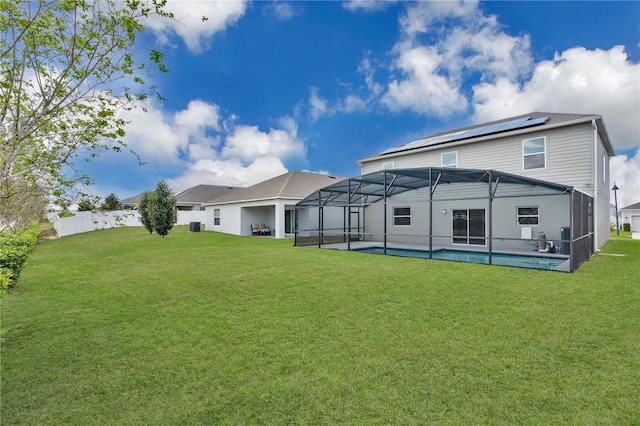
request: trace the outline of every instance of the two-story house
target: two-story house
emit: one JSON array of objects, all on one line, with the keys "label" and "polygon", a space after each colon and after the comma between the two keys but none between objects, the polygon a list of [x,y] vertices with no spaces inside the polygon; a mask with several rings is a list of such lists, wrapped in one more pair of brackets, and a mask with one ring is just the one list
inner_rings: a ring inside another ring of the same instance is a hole
[{"label": "two-story house", "polygon": [[[535,112],[523,115],[439,133],[389,149],[359,161],[363,175],[323,189],[298,205],[315,211],[300,211],[302,235],[315,235],[312,230],[317,229],[322,241],[326,240],[330,228],[338,235],[342,226],[345,235],[356,235],[362,240],[383,241],[385,249],[390,241],[427,246],[431,251],[435,246],[489,251],[490,256],[495,250],[513,252],[530,250],[538,235],[563,244],[562,252],[583,252],[576,266],[605,243],[609,236],[609,158],[615,154],[601,115],[548,113]],[[329,214],[329,206],[337,207]]]}]

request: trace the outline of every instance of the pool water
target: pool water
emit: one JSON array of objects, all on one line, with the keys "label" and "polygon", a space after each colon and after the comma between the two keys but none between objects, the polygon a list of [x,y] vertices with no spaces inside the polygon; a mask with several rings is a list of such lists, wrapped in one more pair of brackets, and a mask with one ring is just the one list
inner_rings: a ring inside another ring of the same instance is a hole
[{"label": "pool water", "polygon": [[[535,256],[530,256],[522,254],[514,254],[492,253],[492,264],[496,265],[548,270],[557,270],[558,267],[568,259],[562,258]],[[475,252],[459,250],[442,249],[433,251],[432,256],[433,259],[445,260],[462,262],[488,264],[489,262],[489,254],[482,252]],[[429,251],[421,250],[409,249],[387,248],[386,253],[388,255],[407,257],[429,258]],[[384,254],[384,249],[381,247],[368,247],[353,250],[360,252],[378,254]]]}]

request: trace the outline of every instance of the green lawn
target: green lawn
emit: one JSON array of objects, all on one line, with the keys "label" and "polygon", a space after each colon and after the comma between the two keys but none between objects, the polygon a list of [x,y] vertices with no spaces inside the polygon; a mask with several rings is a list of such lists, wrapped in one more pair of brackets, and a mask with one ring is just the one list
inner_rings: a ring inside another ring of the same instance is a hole
[{"label": "green lawn", "polygon": [[292,241],[231,236],[209,232],[189,233],[186,227],[177,227],[164,240],[139,228],[117,228],[39,243],[21,278],[19,289],[1,299],[2,317],[1,377],[1,425],[20,424],[75,425],[292,424],[576,424],[640,424],[640,241],[620,239],[609,241],[602,251],[626,256],[596,255],[573,274],[292,247]]}]

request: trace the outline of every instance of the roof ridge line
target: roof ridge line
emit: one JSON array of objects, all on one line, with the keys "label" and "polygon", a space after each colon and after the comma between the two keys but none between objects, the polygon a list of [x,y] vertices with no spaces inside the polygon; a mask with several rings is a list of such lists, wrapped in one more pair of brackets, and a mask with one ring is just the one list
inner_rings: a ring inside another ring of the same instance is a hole
[{"label": "roof ridge line", "polygon": [[281,196],[284,192],[284,191],[288,184],[295,171],[290,171],[292,172],[289,172],[287,177],[285,181],[281,187],[277,194],[277,196]]}]

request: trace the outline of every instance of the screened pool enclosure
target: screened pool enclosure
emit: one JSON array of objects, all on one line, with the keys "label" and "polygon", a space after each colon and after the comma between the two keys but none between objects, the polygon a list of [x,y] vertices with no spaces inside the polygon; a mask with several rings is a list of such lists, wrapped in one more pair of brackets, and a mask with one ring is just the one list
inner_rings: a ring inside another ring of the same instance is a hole
[{"label": "screened pool enclosure", "polygon": [[383,170],[344,180],[318,190],[296,205],[295,245],[358,251],[390,255],[418,257],[572,272],[591,256],[593,249],[592,198],[572,187],[495,171],[445,168],[419,168]]}]

